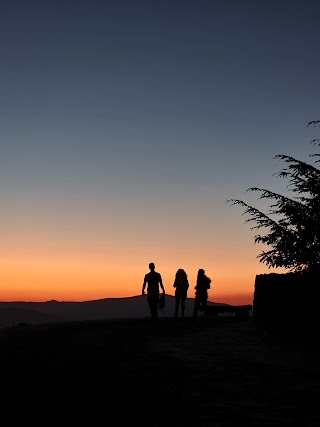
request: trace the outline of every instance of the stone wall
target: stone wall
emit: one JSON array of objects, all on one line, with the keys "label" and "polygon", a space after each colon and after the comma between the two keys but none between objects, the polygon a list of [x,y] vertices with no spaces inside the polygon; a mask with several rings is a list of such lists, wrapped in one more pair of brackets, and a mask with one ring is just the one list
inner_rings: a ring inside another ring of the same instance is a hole
[{"label": "stone wall", "polygon": [[272,329],[279,327],[293,328],[306,322],[311,325],[320,325],[320,274],[296,273],[289,273],[281,274],[272,273],[266,274],[256,275],[253,302],[253,319],[258,326],[267,327]]}]

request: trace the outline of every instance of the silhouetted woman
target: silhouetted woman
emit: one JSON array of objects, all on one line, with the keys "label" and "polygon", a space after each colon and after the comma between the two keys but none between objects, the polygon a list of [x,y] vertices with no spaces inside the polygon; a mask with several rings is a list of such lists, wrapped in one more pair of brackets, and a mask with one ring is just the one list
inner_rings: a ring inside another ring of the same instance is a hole
[{"label": "silhouetted woman", "polygon": [[207,290],[211,288],[210,287],[211,279],[205,275],[205,271],[203,269],[199,269],[198,271],[197,280],[195,288],[196,292],[195,293],[195,297],[194,306],[193,317],[197,317],[198,312],[200,305],[200,303],[203,308],[205,308],[207,304],[208,294]]},{"label": "silhouetted woman", "polygon": [[188,279],[187,276],[186,272],[182,269],[178,269],[176,273],[174,282],[173,287],[176,288],[175,293],[175,309],[174,316],[178,317],[180,302],[181,304],[181,316],[184,317],[185,307],[185,303],[187,296],[187,291],[189,287]]}]

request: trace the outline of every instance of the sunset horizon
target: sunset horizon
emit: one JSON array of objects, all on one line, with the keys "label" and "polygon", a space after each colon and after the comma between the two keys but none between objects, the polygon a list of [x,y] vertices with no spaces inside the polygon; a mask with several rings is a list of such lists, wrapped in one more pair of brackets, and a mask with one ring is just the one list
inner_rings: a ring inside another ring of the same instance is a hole
[{"label": "sunset horizon", "polygon": [[0,17],[1,55],[0,86],[1,99],[0,118],[0,176],[1,194],[0,301],[88,300],[139,295],[149,262],[154,262],[163,279],[166,292],[172,295],[175,272],[180,268],[185,269],[189,279],[188,297],[193,297],[198,269],[203,268],[212,281],[208,300],[231,304],[252,304],[255,279],[258,274],[283,273],[284,269],[270,269],[257,258],[261,251],[271,249],[254,243],[257,230],[251,230],[241,209],[227,202],[231,199],[241,199],[268,214],[268,202],[247,191],[250,187],[266,188],[292,198],[287,182],[274,175],[285,166],[276,155],[283,153],[308,163],[315,148],[309,142],[319,137],[319,127],[308,126],[309,121],[319,119],[319,85],[320,65],[317,41],[319,3],[296,1],[288,7],[287,2],[217,1],[173,1],[149,2],[144,0],[53,2],[15,0],[3,4]]},{"label": "sunset horizon", "polygon": [[[77,302],[109,298],[123,298],[141,295],[142,285],[144,276],[148,271],[148,263],[145,263],[145,268],[130,263],[131,276],[127,277],[127,273],[119,267],[106,271],[102,263],[93,262],[89,263],[73,261],[66,262],[49,261],[38,264],[35,260],[28,259],[20,264],[20,272],[15,271],[19,263],[13,261],[4,265],[1,274],[3,284],[0,291],[0,301],[6,302],[23,301],[43,302],[52,300],[63,301],[73,301]],[[241,271],[224,271],[205,268],[206,273],[212,280],[208,295],[209,301],[234,305],[252,304],[254,290],[255,276],[259,274],[280,273],[284,271],[269,270],[265,267],[260,265],[255,274]],[[174,295],[173,283],[176,269],[160,268],[164,264],[159,262],[159,269],[156,263],[156,269],[162,276],[166,294]],[[184,266],[189,281],[188,298],[194,298],[197,272],[205,264],[199,264],[199,268],[193,265],[190,269]]]}]

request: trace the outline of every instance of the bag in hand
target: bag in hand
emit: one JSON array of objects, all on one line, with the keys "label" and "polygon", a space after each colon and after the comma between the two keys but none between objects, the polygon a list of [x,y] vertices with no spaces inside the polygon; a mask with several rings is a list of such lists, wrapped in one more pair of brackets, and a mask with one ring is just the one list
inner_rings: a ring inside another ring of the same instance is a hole
[{"label": "bag in hand", "polygon": [[159,302],[159,309],[163,309],[165,306],[165,294],[164,292],[160,295]]}]

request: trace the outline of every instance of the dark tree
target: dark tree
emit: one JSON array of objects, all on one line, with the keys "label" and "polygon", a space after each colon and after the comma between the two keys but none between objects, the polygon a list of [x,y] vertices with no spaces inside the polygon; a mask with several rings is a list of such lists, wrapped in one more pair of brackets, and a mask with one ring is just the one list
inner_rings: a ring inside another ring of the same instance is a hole
[{"label": "dark tree", "polygon": [[[294,272],[307,271],[305,272],[319,271],[320,267],[320,170],[315,166],[320,160],[316,159],[312,165],[287,155],[277,155],[274,157],[280,159],[287,165],[275,175],[288,180],[287,188],[296,195],[291,198],[281,195],[268,190],[255,187],[250,188],[246,191],[260,193],[258,199],[266,199],[270,201],[269,209],[266,214],[241,200],[233,199],[227,201],[232,205],[240,205],[244,210],[243,215],[250,216],[244,223],[255,223],[251,230],[265,230],[265,234],[257,234],[254,238],[255,243],[262,243],[270,247],[270,250],[262,251],[257,257],[270,268],[282,267]],[[314,146],[320,146],[319,138],[311,141]],[[320,121],[312,121],[307,124],[317,126]],[[320,157],[320,153],[310,154],[311,158]]]}]

